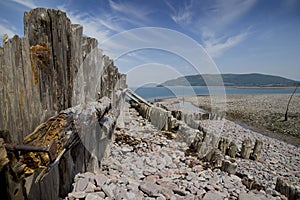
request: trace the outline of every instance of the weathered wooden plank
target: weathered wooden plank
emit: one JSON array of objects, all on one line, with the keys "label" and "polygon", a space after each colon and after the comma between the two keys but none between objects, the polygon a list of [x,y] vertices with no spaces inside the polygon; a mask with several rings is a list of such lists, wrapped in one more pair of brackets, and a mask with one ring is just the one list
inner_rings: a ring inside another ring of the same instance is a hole
[{"label": "weathered wooden plank", "polygon": [[[21,153],[20,158],[16,156],[10,164],[11,169],[4,177],[20,177],[16,182],[7,182],[9,193],[14,199],[14,189],[18,189],[20,198],[24,197],[22,183],[24,175],[28,176],[26,179],[27,191],[30,198],[55,199],[69,192],[71,182],[74,174],[88,170],[97,170],[98,162],[103,156],[106,148],[110,141],[116,118],[121,111],[112,112],[108,115],[107,111],[111,110],[111,102],[115,103],[113,109],[120,109],[120,105],[124,96],[116,93],[126,86],[126,76],[119,73],[113,62],[98,49],[98,43],[96,39],[82,37],[83,28],[79,25],[72,25],[64,12],[52,9],[38,8],[24,14],[24,38],[14,37],[5,41],[0,49],[0,130],[8,130],[11,136],[11,142],[17,144],[24,144],[47,147],[52,139],[55,139],[58,147],[56,153],[62,157],[51,165],[47,153]],[[98,102],[94,102],[100,97],[107,97]],[[44,170],[41,174],[36,170]],[[107,120],[99,122],[102,118]]]}]

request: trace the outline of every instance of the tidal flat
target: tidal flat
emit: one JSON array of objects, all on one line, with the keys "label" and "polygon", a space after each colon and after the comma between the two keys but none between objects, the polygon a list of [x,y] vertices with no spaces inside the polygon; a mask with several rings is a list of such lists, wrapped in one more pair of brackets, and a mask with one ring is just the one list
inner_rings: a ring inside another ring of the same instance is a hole
[{"label": "tidal flat", "polygon": [[290,102],[288,112],[288,119],[286,122],[284,118],[287,106],[291,94],[248,94],[244,95],[226,95],[226,97],[218,95],[208,96],[203,96],[185,97],[185,101],[190,101],[196,106],[206,110],[209,112],[216,110],[220,107],[226,105],[226,118],[230,120],[244,125],[246,124],[255,130],[273,137],[280,139],[298,146],[300,143],[300,94],[294,94]]}]

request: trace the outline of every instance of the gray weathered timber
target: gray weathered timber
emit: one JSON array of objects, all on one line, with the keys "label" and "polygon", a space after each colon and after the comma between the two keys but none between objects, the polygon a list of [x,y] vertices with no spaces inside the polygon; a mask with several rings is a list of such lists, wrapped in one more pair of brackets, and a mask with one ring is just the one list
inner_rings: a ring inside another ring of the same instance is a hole
[{"label": "gray weathered timber", "polygon": [[219,148],[224,155],[226,154],[228,147],[229,149],[230,140],[227,138],[221,137],[219,143]]},{"label": "gray weathered timber", "polygon": [[275,190],[285,195],[290,200],[296,200],[300,199],[300,187],[299,183],[292,182],[288,180],[281,177],[278,177],[276,183],[276,185]]},{"label": "gray weathered timber", "polygon": [[[125,75],[119,73],[113,62],[98,48],[98,42],[95,38],[83,37],[83,29],[81,25],[72,24],[64,12],[53,9],[36,8],[24,14],[24,38],[16,36],[10,39],[4,37],[3,46],[0,47],[0,129],[1,133],[10,133],[9,143],[24,143],[43,147],[49,143],[48,138],[54,138],[59,146],[57,153],[57,160],[52,163],[47,162],[47,156],[40,155],[41,163],[31,170],[27,167],[26,177],[24,181],[24,166],[33,154],[25,154],[7,164],[4,157],[2,163],[5,173],[1,174],[1,182],[6,184],[8,188],[1,188],[0,192],[8,193],[11,199],[57,199],[66,195],[71,190],[71,184],[76,173],[88,171],[95,172],[99,169],[99,165],[111,140],[116,120],[120,113],[121,105],[124,101],[123,89],[127,87]],[[41,170],[40,165],[48,170]]]},{"label": "gray weathered timber", "polygon": [[249,139],[245,139],[242,144],[241,153],[241,157],[245,159],[249,159],[251,153],[252,147],[252,143],[251,139],[247,138]]},{"label": "gray weathered timber", "polygon": [[250,156],[250,158],[256,161],[260,159],[261,154],[263,145],[263,142],[259,140],[256,140],[253,151]]},{"label": "gray weathered timber", "polygon": [[83,28],[79,25],[72,25],[65,12],[53,9],[36,8],[24,14],[24,38],[16,36],[5,40],[0,48],[0,130],[8,130],[11,134],[13,143],[21,143],[26,135],[32,132],[36,126],[50,117],[69,107],[95,100],[96,98],[106,96],[113,98],[116,91],[120,88],[126,87],[126,76],[119,73],[113,62],[98,49],[98,43],[96,39],[82,36]]},{"label": "gray weathered timber", "polygon": [[229,145],[229,148],[227,150],[227,155],[233,158],[235,158],[238,151],[238,146],[234,143],[236,142],[231,141]]}]

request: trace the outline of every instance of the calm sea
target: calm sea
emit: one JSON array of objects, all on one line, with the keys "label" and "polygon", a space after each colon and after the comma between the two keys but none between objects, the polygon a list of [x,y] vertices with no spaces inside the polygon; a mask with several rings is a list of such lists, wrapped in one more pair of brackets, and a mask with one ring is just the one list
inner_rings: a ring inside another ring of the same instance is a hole
[{"label": "calm sea", "polygon": [[[203,95],[216,94],[224,94],[224,92],[227,94],[290,94],[293,92],[295,88],[238,88],[228,87],[224,88],[218,87],[213,87],[209,89],[206,87],[191,87],[175,86],[174,86],[166,88],[167,87],[142,87],[136,88],[132,87],[131,89],[141,96],[147,100],[152,101],[156,99],[165,98],[185,96]],[[300,88],[298,88],[296,92],[296,93],[300,93]]]}]

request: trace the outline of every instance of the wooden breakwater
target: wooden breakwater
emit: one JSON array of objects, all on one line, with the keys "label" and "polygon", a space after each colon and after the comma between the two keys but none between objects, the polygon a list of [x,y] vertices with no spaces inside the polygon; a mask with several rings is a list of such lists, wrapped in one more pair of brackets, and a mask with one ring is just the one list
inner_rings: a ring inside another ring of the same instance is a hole
[{"label": "wooden breakwater", "polygon": [[[80,172],[97,170],[112,137],[112,133],[118,117],[123,99],[122,89],[126,87],[126,76],[119,73],[113,62],[98,48],[98,43],[96,39],[83,36],[83,26],[72,23],[63,11],[52,9],[37,8],[24,14],[24,37],[15,36],[10,39],[3,37],[3,43],[0,49],[0,132],[2,138],[0,142],[0,162],[1,196],[6,199],[57,199],[66,195],[71,188],[72,180],[76,173]],[[54,159],[49,159],[49,154],[42,152],[32,152],[32,147],[45,149],[50,146],[52,140],[55,145]],[[8,144],[23,144],[27,148],[11,150],[7,149]]]}]

